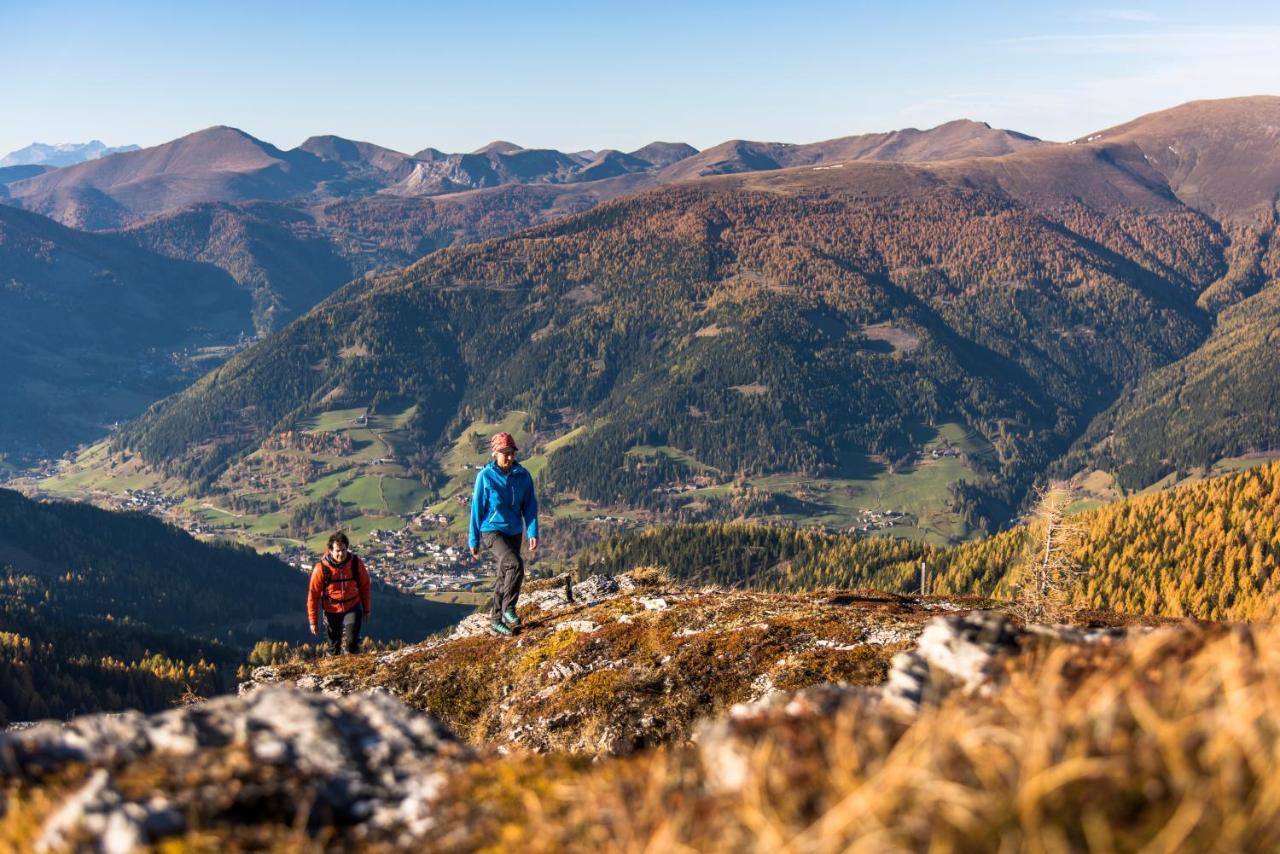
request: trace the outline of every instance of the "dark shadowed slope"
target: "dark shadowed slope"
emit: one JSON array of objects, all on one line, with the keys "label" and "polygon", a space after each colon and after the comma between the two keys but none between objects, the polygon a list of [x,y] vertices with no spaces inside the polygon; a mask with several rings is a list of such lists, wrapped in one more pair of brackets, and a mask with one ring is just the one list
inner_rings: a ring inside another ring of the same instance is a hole
[{"label": "dark shadowed slope", "polygon": [[52,450],[99,435],[105,425],[135,416],[156,398],[182,387],[199,368],[191,359],[195,348],[231,344],[251,329],[249,296],[227,273],[209,265],[172,260],[140,248],[121,237],[81,233],[34,214],[0,206],[0,328],[5,344],[6,405],[0,412],[0,445],[8,449]]}]

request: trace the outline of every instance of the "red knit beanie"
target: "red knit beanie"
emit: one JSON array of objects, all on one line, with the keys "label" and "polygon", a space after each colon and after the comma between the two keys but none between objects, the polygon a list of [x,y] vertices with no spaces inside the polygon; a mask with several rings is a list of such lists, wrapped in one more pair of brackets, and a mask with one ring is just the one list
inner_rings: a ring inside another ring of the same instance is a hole
[{"label": "red knit beanie", "polygon": [[511,434],[504,432],[500,432],[492,437],[490,444],[491,452],[507,449],[514,451],[519,450]]}]

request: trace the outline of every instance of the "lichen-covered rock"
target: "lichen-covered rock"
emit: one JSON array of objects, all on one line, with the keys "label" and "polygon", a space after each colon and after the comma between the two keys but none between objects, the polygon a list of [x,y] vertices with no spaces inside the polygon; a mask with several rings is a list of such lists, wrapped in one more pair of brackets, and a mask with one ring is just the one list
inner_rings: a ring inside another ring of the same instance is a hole
[{"label": "lichen-covered rock", "polygon": [[[39,839],[48,850],[87,846],[106,852],[126,851],[183,830],[185,814],[209,812],[208,796],[198,781],[213,776],[222,781],[215,801],[220,813],[252,812],[253,804],[268,800],[276,810],[296,809],[304,821],[323,818],[337,825],[360,826],[387,834],[419,835],[431,826],[431,798],[451,771],[474,758],[473,751],[437,721],[401,703],[384,690],[335,697],[284,686],[268,686],[241,697],[224,697],[147,717],[137,714],[86,716],[62,725],[50,723],[0,737],[0,771],[12,781],[34,781],[66,765],[93,769],[86,782],[42,827]],[[146,797],[139,797],[129,775],[146,763],[151,777],[173,780],[173,790],[162,798],[148,786]]]},{"label": "lichen-covered rock", "polygon": [[916,648],[896,655],[884,689],[884,698],[887,704],[901,713],[914,716],[924,705],[935,704],[953,691],[990,692],[1004,660],[1021,652],[1028,640],[1034,638],[1056,643],[1089,644],[1112,641],[1132,634],[1149,632],[1150,627],[1088,629],[1062,626],[1019,626],[1002,611],[974,611],[966,614],[932,619],[920,635]]},{"label": "lichen-covered rock", "polygon": [[[895,655],[885,683],[877,686],[819,685],[792,692],[770,691],[754,701],[736,704],[727,716],[706,720],[695,729],[694,737],[709,787],[720,792],[738,792],[747,779],[754,750],[763,734],[785,740],[788,729],[801,738],[807,722],[829,719],[847,709],[875,719],[879,726],[906,726],[925,706],[935,706],[956,692],[983,696],[997,689],[1005,663],[1033,639],[1055,643],[1085,645],[1111,642],[1151,630],[1146,627],[1087,629],[1059,626],[1019,626],[1003,611],[974,611],[962,614],[932,618],[920,633],[915,648]],[[819,639],[814,645],[834,652],[839,646]]]},{"label": "lichen-covered rock", "polygon": [[181,832],[185,829],[185,819],[163,795],[156,794],[144,803],[127,802],[112,785],[109,771],[99,768],[84,786],[63,804],[61,808],[47,821],[35,843],[36,852],[63,851],[79,842],[79,848],[89,847],[107,854],[128,854],[155,840]]}]

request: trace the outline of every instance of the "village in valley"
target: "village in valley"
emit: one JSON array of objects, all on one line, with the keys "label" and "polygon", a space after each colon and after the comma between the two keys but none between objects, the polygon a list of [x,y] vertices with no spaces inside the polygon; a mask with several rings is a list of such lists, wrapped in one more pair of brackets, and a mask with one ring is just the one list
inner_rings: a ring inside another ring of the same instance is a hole
[{"label": "village in valley", "polygon": [[[473,591],[491,581],[485,558],[477,560],[464,548],[423,538],[410,526],[398,530],[376,529],[354,549],[365,563],[371,575],[405,593],[429,593]],[[285,547],[279,554],[280,559],[304,572],[310,572],[320,555],[304,547]]]},{"label": "village in valley", "polygon": [[[501,422],[473,422],[438,459],[444,479],[430,486],[406,461],[414,452],[404,433],[415,407],[379,413],[362,407],[318,413],[291,430],[269,436],[260,449],[231,466],[207,496],[182,495],[182,485],[164,480],[132,458],[116,456],[105,443],[82,450],[76,459],[51,460],[23,479],[29,491],[52,498],[83,497],[107,508],[149,513],[204,539],[231,539],[274,554],[298,572],[310,572],[323,553],[326,534],[343,528],[374,577],[403,592],[435,598],[461,597],[473,602],[492,582],[492,561],[488,555],[473,559],[466,546],[466,522],[475,473],[486,464],[487,436],[501,429],[520,436],[529,453],[522,462],[537,474],[546,466],[546,454],[579,432],[564,427],[534,436],[523,429],[524,412],[511,412]],[[785,475],[759,478],[760,488],[828,507],[831,514],[817,525],[825,530],[861,536],[904,533],[928,524],[910,493],[897,486],[927,470],[932,478],[961,474],[973,447],[959,428],[945,427],[898,461],[884,464],[888,479],[861,485],[856,481],[817,481]],[[595,535],[643,528],[646,519],[576,499],[545,502],[544,515],[595,529]],[[635,455],[674,454],[692,469],[687,479],[657,488],[680,503],[725,490],[724,477],[673,448],[638,448]],[[796,524],[782,511],[778,524]]]}]

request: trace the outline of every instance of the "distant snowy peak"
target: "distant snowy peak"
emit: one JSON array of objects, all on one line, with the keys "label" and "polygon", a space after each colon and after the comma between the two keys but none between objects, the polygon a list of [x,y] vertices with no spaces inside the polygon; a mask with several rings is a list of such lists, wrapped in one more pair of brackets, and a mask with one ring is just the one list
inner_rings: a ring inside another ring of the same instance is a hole
[{"label": "distant snowy peak", "polygon": [[117,153],[139,150],[139,146],[132,145],[109,147],[99,140],[93,140],[87,143],[72,143],[48,144],[35,142],[28,146],[10,153],[0,160],[0,167],[31,165],[41,165],[53,167],[63,167]]}]

